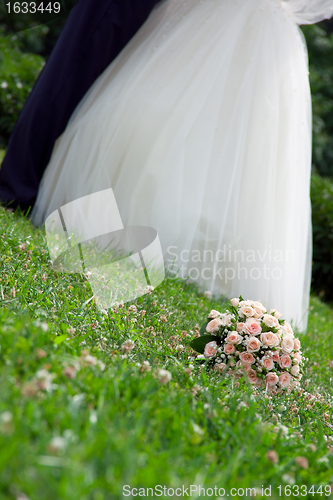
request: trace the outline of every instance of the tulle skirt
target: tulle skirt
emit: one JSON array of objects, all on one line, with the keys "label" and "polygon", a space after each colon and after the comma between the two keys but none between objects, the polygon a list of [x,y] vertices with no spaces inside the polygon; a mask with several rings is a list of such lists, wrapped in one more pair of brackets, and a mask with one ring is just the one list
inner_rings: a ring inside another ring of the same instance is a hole
[{"label": "tulle skirt", "polygon": [[98,79],[77,107],[64,133],[57,141],[49,164],[42,180],[32,218],[34,225],[41,225],[52,211],[75,199],[108,188],[113,189],[124,226],[133,225],[150,226],[158,231],[166,268],[174,276],[188,277],[217,296],[236,296],[263,301],[268,308],[276,308],[300,330],[306,329],[311,270],[311,208],[309,195],[311,162],[311,105],[306,47],[300,29],[279,0],[167,0],[157,6],[143,26],[117,58]]}]

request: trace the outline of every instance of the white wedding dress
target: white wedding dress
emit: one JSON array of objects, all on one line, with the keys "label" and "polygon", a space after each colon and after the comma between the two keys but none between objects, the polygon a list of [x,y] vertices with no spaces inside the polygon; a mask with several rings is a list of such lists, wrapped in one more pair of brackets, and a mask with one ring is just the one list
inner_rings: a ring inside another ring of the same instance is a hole
[{"label": "white wedding dress", "polygon": [[151,226],[157,230],[162,247],[166,269],[178,270],[178,276],[189,277],[216,295],[237,296],[262,301],[270,308],[275,308],[302,330],[306,329],[311,270],[311,210],[309,193],[311,161],[311,103],[306,46],[298,24],[314,23],[333,15],[333,0],[165,0],[157,5],[144,25],[120,54],[98,79],[77,107],[64,133],[58,140],[43,178],[31,218],[35,226],[44,223],[48,215],[66,203],[86,195],[109,188],[113,189],[124,226],[131,225]]}]

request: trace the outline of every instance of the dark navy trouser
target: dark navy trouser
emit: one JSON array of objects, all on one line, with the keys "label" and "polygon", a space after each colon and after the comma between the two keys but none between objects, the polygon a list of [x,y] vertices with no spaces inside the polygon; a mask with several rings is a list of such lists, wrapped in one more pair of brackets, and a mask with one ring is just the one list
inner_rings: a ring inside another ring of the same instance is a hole
[{"label": "dark navy trouser", "polygon": [[63,30],[45,66],[41,72],[20,114],[10,139],[6,155],[0,169],[0,201],[14,207],[19,206],[24,210],[34,205],[40,181],[50,158],[55,141],[64,131],[71,115],[79,102],[93,83],[119,53],[145,21],[153,8],[160,0],[78,0],[68,17]]}]

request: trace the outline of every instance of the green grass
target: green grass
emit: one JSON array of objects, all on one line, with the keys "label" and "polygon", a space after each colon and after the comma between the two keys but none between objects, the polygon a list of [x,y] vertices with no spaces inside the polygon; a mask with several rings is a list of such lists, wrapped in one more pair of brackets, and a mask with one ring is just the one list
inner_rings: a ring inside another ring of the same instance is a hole
[{"label": "green grass", "polygon": [[[189,342],[211,308],[223,309],[224,303],[201,296],[196,287],[179,280],[168,279],[152,293],[136,300],[137,312],[127,311],[130,304],[104,315],[95,306],[90,287],[84,276],[58,273],[51,268],[43,230],[34,228],[21,214],[0,209],[1,245],[0,288],[0,499],[61,500],[95,500],[133,498],[123,495],[123,485],[133,488],[153,488],[157,485],[175,489],[197,484],[205,488],[225,488],[225,499],[232,488],[257,488],[256,496],[260,497],[262,489],[271,487],[271,498],[287,498],[286,485],[311,487],[316,491],[321,486],[333,484],[333,423],[332,419],[333,321],[332,308],[312,296],[308,333],[301,338],[303,351],[310,360],[299,393],[271,398],[262,393],[254,393],[243,380],[222,379],[196,367],[190,375],[184,371],[191,364]],[[163,383],[159,380],[158,371],[163,368],[171,372],[173,380]],[[127,355],[121,347],[130,338],[135,347]],[[188,498],[157,493],[149,498]],[[302,498],[319,498],[320,494],[311,495],[311,491]],[[233,498],[246,498],[241,489]],[[150,361],[149,371],[143,361]]]}]

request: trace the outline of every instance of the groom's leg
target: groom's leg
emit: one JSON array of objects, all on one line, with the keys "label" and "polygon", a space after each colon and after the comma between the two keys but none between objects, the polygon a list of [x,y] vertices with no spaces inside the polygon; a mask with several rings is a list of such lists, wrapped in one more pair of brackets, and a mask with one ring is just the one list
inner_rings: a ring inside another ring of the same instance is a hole
[{"label": "groom's leg", "polygon": [[55,141],[63,132],[72,113],[84,95],[96,79],[119,53],[145,21],[158,0],[79,0],[70,13],[63,30],[44,68],[38,78],[21,112],[10,139],[7,151],[0,170],[0,201],[7,203],[12,201],[11,207],[21,206],[22,210],[34,205],[41,178],[50,158]]}]

